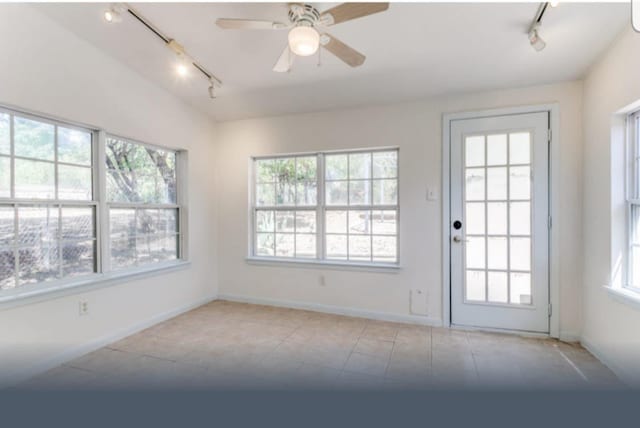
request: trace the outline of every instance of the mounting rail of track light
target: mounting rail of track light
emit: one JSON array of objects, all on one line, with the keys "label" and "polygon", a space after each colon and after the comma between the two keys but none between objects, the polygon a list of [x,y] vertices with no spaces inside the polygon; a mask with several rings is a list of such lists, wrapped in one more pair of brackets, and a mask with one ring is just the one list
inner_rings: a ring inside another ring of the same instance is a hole
[{"label": "mounting rail of track light", "polygon": [[549,7],[554,8],[558,6],[560,0],[551,0],[553,1],[540,3],[536,14],[528,30],[528,38],[531,45],[536,51],[542,51],[546,47],[546,43],[539,34],[541,25],[542,25],[542,20],[545,14]]},{"label": "mounting rail of track light", "polygon": [[110,6],[104,13],[104,18],[106,22],[113,23],[122,21],[122,14],[127,12],[164,42],[163,43],[176,54],[178,60],[177,73],[185,76],[188,72],[188,67],[191,66],[198,70],[207,80],[209,84],[208,91],[209,97],[213,99],[216,98],[216,87],[222,86],[221,80],[219,79],[191,56],[187,52],[183,46],[175,40],[167,36],[163,33],[154,25],[128,4],[118,3]]}]

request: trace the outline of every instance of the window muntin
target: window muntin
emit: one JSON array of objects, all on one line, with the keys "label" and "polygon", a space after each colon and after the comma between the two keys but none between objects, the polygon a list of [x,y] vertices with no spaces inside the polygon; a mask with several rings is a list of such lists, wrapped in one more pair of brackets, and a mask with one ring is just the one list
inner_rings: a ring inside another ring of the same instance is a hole
[{"label": "window muntin", "polygon": [[[342,262],[388,264],[398,264],[398,149],[386,149],[371,151],[351,151],[254,159],[253,208],[253,237],[252,256],[263,257],[311,259]],[[322,194],[317,194],[318,188],[322,190]]]},{"label": "window muntin", "polygon": [[106,184],[109,221],[110,263],[112,269],[116,270],[180,259],[179,245],[180,239],[179,223],[180,210],[177,204],[177,152],[154,147],[115,137],[108,136],[106,140]]},{"label": "window muntin", "polygon": [[0,110],[0,290],[6,290],[27,285],[57,280],[95,273],[97,269],[97,249],[96,204],[94,200],[93,184],[95,172],[93,157],[95,135],[93,131],[8,110]]},{"label": "window muntin", "polygon": [[626,287],[635,291],[640,292],[640,112],[636,112],[628,117],[628,143],[627,152],[629,159],[627,163],[629,170],[627,176],[627,209],[628,221],[627,240],[628,244],[627,265],[627,276]]}]

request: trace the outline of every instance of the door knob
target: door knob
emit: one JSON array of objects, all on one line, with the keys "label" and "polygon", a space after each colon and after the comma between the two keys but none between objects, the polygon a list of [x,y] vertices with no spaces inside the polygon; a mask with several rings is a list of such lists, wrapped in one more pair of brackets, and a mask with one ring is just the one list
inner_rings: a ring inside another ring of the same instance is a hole
[{"label": "door knob", "polygon": [[465,239],[464,241],[459,235],[455,235],[454,237],[453,235],[453,240],[454,242],[459,243],[467,240]]}]

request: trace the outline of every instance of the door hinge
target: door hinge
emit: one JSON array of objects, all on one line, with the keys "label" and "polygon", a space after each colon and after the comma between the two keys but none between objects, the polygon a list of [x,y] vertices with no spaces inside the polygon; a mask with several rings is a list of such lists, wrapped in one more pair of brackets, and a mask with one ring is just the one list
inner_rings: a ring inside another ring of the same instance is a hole
[{"label": "door hinge", "polygon": [[549,303],[548,308],[548,316],[551,317],[552,315],[552,305],[553,304]]},{"label": "door hinge", "polygon": [[552,139],[552,130],[550,129],[548,129],[548,142],[551,143]]},{"label": "door hinge", "polygon": [[552,217],[550,216],[548,216],[548,229],[551,229],[552,227]]}]

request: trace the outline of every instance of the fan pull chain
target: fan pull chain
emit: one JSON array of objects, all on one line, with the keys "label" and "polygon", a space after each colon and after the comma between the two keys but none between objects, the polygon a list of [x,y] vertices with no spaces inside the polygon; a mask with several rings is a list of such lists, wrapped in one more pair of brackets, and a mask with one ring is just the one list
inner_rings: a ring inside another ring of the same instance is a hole
[{"label": "fan pull chain", "polygon": [[321,56],[321,52],[322,50],[320,46],[318,49],[318,56],[317,67],[320,67],[322,65]]}]

